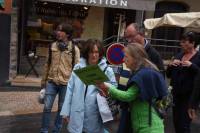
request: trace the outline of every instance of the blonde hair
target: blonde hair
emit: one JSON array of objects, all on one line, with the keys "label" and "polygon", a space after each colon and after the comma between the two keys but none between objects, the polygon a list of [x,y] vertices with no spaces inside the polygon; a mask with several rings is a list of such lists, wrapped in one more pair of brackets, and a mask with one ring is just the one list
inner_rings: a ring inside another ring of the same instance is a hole
[{"label": "blonde hair", "polygon": [[133,71],[136,71],[142,67],[149,67],[154,69],[158,71],[160,70],[156,67],[156,65],[151,62],[148,58],[148,56],[143,47],[143,46],[137,43],[130,43],[126,46],[125,51],[127,51],[130,56],[134,58],[136,65],[136,69]]}]

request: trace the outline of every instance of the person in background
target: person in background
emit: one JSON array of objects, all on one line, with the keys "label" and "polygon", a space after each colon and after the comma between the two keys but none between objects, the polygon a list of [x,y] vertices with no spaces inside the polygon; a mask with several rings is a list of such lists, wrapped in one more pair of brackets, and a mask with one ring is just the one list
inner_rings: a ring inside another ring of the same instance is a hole
[{"label": "person in background", "polygon": [[167,95],[167,87],[164,78],[155,65],[148,60],[148,57],[144,49],[140,44],[136,43],[132,44],[128,44],[127,46],[124,50],[125,54],[124,61],[126,65],[131,71],[131,75],[127,84],[127,90],[123,91],[118,89],[114,86],[107,83],[97,83],[97,86],[106,94],[118,100],[127,102],[130,104],[131,118],[131,123],[133,130],[134,133],[164,133],[164,128],[163,121],[158,115],[153,106],[151,106],[151,103],[158,98],[160,98]]},{"label": "person in background", "polygon": [[199,108],[200,98],[200,72],[198,72],[197,76],[195,78],[194,82],[194,86],[191,98],[189,103],[189,107],[188,111],[189,117],[193,120],[197,118],[197,109]]},{"label": "person in background", "polygon": [[[139,43],[145,50],[148,56],[148,59],[158,67],[159,71],[163,73],[164,76],[164,66],[163,61],[159,53],[151,46],[150,41],[146,40],[144,36],[144,30],[141,29],[137,23],[132,23],[128,25],[125,30],[124,37],[128,42],[129,43],[133,43],[134,45],[134,42]],[[122,133],[127,132],[125,133],[130,133],[132,132],[131,128],[129,128],[130,126],[127,121],[129,121],[130,112],[128,110],[128,104],[125,102],[121,102],[120,104],[121,110],[121,114],[119,128],[117,133]],[[122,69],[120,73],[120,75],[118,87],[123,90],[126,90],[127,81],[128,81],[130,75],[130,71],[126,66],[123,62],[123,64]]]},{"label": "person in background", "polygon": [[129,25],[128,25],[125,31],[125,35],[124,36],[126,40],[130,43],[140,43],[138,44],[142,45],[146,52],[148,56],[148,59],[158,67],[159,71],[164,72],[164,66],[163,61],[160,55],[156,49],[152,47],[149,40],[145,39],[144,34],[144,30],[142,28],[141,29],[137,23],[133,23]]},{"label": "person in background", "polygon": [[191,120],[188,114],[188,110],[189,102],[193,89],[194,85],[194,79],[200,68],[200,53],[195,49],[197,45],[196,42],[196,35],[194,32],[190,31],[190,32],[185,33],[181,38],[180,44],[182,51],[175,56],[174,58],[168,65],[166,73],[167,77],[171,79],[170,83],[173,89],[172,90],[173,100],[174,104],[173,109],[173,117],[174,125],[176,133],[190,133],[190,128]]},{"label": "person in background", "polygon": [[[42,133],[48,133],[49,125],[50,125],[51,113],[52,107],[57,94],[58,94],[58,110],[54,124],[53,133],[59,133],[62,126],[62,116],[61,118],[60,113],[64,100],[64,99],[66,92],[66,86],[67,84],[73,68],[73,65],[79,62],[80,54],[80,53],[78,48],[72,44],[71,38],[72,32],[73,30],[71,25],[62,23],[64,24],[62,24],[58,25],[57,32],[56,30],[57,40],[50,45],[49,51],[49,55],[48,60],[46,66],[46,70],[42,80],[42,89],[44,86],[46,90],[44,100],[44,106],[42,118],[42,125],[40,131]],[[47,86],[46,84],[47,81]]]},{"label": "person in background", "polygon": [[[71,133],[105,133],[107,132],[104,127],[99,111],[97,101],[97,95],[99,92],[98,88],[94,85],[85,85],[73,71],[67,87],[67,91],[61,113],[60,114],[63,118],[68,124],[68,131]],[[106,74],[110,81],[116,85],[117,84],[113,70],[108,65],[105,58],[104,57],[104,53],[103,46],[99,40],[94,39],[90,39],[85,42],[83,57],[77,65],[75,65],[74,70],[75,70],[86,67],[89,65],[98,65],[102,71]]]}]

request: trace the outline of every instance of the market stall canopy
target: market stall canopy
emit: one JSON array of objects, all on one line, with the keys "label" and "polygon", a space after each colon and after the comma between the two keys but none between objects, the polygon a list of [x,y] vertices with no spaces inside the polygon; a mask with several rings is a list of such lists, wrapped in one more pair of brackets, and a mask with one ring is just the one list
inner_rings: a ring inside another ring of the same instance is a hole
[{"label": "market stall canopy", "polygon": [[74,4],[90,6],[109,7],[112,8],[121,8],[125,9],[140,10],[146,10],[153,11],[155,10],[155,6],[156,0],[39,0],[41,1],[52,2],[63,3],[70,4]]},{"label": "market stall canopy", "polygon": [[152,29],[162,26],[176,26],[181,27],[196,28],[200,28],[200,12],[191,12],[187,13],[168,13],[163,16],[164,17],[158,18],[147,19],[144,21],[144,25],[146,29]]}]

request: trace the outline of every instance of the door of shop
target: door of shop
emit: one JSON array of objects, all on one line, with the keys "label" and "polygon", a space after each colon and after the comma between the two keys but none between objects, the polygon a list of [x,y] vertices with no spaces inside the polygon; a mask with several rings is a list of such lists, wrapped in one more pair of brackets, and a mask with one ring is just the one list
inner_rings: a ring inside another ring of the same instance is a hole
[{"label": "door of shop", "polygon": [[9,77],[9,61],[10,57],[9,53],[10,47],[10,25],[11,19],[10,15],[4,14],[0,14],[0,85],[4,83],[5,83],[6,79],[7,81]]}]

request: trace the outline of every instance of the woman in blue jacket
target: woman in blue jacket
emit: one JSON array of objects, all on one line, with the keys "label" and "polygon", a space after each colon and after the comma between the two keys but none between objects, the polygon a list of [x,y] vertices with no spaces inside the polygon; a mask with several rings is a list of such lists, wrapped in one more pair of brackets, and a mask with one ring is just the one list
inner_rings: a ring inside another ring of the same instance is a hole
[{"label": "woman in blue jacket", "polygon": [[[85,85],[73,71],[67,86],[67,90],[65,99],[61,112],[62,117],[68,122],[68,131],[71,133],[80,133],[84,132],[89,133],[103,133],[107,132],[104,129],[103,123],[100,115],[97,103],[97,93],[100,93],[95,85]],[[105,58],[103,58],[103,47],[99,40],[91,39],[90,39],[86,42],[85,46],[85,50],[83,54],[83,57],[77,65],[75,65],[74,70],[78,69],[83,68],[89,65],[97,65],[102,69],[100,70],[105,71],[105,73],[109,79],[111,83],[116,83],[115,76],[113,71],[112,68],[108,67],[107,63]]]}]

